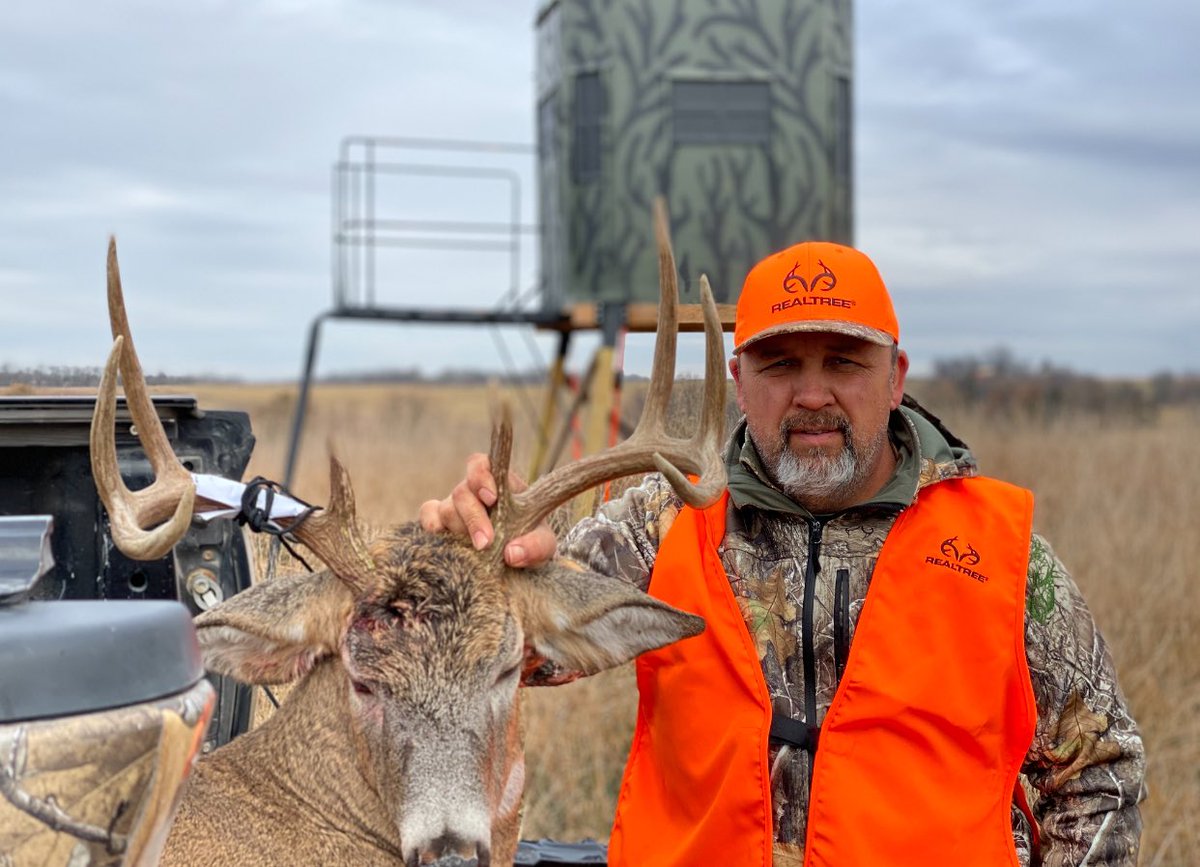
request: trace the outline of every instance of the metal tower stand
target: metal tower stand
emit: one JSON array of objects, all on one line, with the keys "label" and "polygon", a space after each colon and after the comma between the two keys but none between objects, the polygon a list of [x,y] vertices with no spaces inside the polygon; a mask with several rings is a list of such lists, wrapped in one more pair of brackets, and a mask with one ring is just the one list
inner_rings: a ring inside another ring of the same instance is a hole
[{"label": "metal tower stand", "polygon": [[[518,304],[520,236],[538,231],[536,226],[521,223],[521,176],[512,168],[404,162],[379,156],[414,151],[501,156],[533,156],[532,146],[506,143],[352,136],[343,139],[333,177],[334,307],[316,316],[309,330],[296,408],[291,427],[283,484],[290,487],[298,458],[323,325],[332,320],[441,324],[501,325],[522,324],[559,332],[557,351],[548,373],[545,395],[538,419],[539,435],[528,477],[533,479],[557,463],[580,411],[587,404],[592,409],[584,438],[583,453],[596,453],[616,437],[615,410],[619,377],[614,361],[625,332],[654,332],[657,328],[657,305],[646,303],[578,304],[562,309],[396,307],[376,302],[376,249],[383,246],[465,250],[490,250],[509,253],[510,286],[501,303]],[[508,223],[393,219],[377,215],[376,179],[381,174],[498,180],[509,185],[510,217]],[[569,385],[564,365],[574,331],[600,331],[602,338],[584,382],[579,383],[553,448],[549,448],[560,394]],[[703,320],[699,305],[680,305],[680,331],[703,331]],[[732,329],[733,305],[718,305],[724,329]]]},{"label": "metal tower stand", "polygon": [[[506,165],[468,165],[452,162],[413,161],[416,155],[434,153],[444,159],[474,155],[495,159],[532,157],[535,149],[525,144],[387,137],[348,136],[342,140],[332,179],[333,308],[318,315],[310,325],[296,408],[289,439],[284,485],[290,485],[294,477],[323,325],[332,320],[488,325],[525,324],[552,328],[561,326],[565,316],[556,312],[517,309],[521,236],[536,232],[537,226],[521,223],[521,174]],[[507,252],[510,277],[508,291],[501,301],[515,307],[480,309],[391,306],[377,302],[377,251],[382,247]],[[498,182],[508,187],[508,222],[397,219],[389,215],[379,202],[378,183],[380,176],[401,176],[411,178],[460,179]]]}]

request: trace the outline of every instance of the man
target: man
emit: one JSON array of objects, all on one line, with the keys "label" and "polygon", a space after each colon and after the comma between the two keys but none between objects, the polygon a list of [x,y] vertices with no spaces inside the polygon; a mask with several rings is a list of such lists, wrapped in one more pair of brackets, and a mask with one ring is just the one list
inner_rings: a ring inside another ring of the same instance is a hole
[{"label": "man", "polygon": [[[702,512],[684,506],[662,477],[654,474],[569,532],[559,552],[597,571],[620,575],[668,602],[706,617],[705,633],[639,659],[641,707],[609,847],[613,865],[1012,865],[1136,864],[1145,755],[1104,643],[1072,579],[1044,540],[1032,533],[1032,496],[1024,490],[980,476],[967,447],[902,394],[908,365],[889,294],[873,263],[859,250],[810,241],[772,255],[751,269],[738,302],[731,369],[743,417],[728,446],[729,495]],[[466,533],[481,548],[492,539],[486,512],[496,496],[486,457],[476,455],[450,497],[421,506],[425,529]],[[536,565],[554,555],[557,541],[546,526],[506,546],[510,566]]]}]

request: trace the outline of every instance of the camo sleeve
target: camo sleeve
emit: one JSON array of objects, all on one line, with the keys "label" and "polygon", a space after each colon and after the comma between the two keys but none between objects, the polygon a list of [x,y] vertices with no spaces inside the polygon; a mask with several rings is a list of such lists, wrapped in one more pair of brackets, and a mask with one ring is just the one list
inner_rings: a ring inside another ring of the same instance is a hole
[{"label": "camo sleeve", "polygon": [[1040,826],[1043,867],[1071,865],[1136,865],[1142,825],[1138,804],[1144,797],[1145,757],[1141,737],[1119,686],[1111,655],[1074,581],[1044,539],[1033,536],[1027,584],[1026,648],[1038,717],[1036,734],[1022,770],[1032,790],[1032,808]]},{"label": "camo sleeve", "polygon": [[622,496],[603,505],[595,516],[583,519],[568,533],[559,549],[560,554],[592,570],[624,579],[642,590],[646,590],[659,545],[682,507],[682,502],[661,474],[655,473],[646,476],[640,484],[626,490]]}]

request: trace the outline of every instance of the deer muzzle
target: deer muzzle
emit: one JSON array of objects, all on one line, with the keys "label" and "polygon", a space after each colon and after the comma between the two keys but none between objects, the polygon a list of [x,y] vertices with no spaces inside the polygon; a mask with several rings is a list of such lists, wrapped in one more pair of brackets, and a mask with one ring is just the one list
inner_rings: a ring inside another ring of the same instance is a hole
[{"label": "deer muzzle", "polygon": [[409,867],[445,867],[489,867],[490,861],[486,848],[475,857],[465,858],[456,854],[445,855],[438,857],[434,860],[424,860],[420,854],[415,854],[409,858],[408,863]]},{"label": "deer muzzle", "polygon": [[470,747],[457,739],[429,736],[408,752],[403,804],[396,819],[406,863],[412,867],[487,867],[490,861],[492,822],[479,776],[480,758]]}]

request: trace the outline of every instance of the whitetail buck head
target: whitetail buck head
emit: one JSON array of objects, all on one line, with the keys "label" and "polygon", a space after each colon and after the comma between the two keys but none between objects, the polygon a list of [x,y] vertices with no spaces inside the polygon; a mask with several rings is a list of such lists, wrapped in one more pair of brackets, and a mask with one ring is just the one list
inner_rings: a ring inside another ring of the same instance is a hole
[{"label": "whitetail buck head", "polygon": [[[663,420],[673,378],[677,313],[676,273],[664,210],[660,204],[655,213],[661,276],[660,327],[649,394],[639,426],[626,443],[558,469],[518,494],[507,486],[512,430],[505,411],[494,426],[491,459],[500,492],[492,515],[497,533],[492,547],[479,553],[461,538],[426,533],[416,524],[403,525],[367,545],[359,534],[349,476],[336,459],[331,460],[331,505],[290,528],[292,535],[319,556],[328,570],[257,584],[195,619],[208,668],[250,684],[271,684],[308,676],[329,684],[323,708],[306,725],[342,728],[369,790],[362,793],[392,825],[375,843],[408,864],[509,864],[515,852],[524,774],[517,696],[522,674],[547,663],[564,672],[594,673],[703,630],[702,619],[671,608],[620,580],[557,561],[528,571],[506,568],[501,555],[506,541],[533,528],[560,504],[606,480],[655,469],[666,473],[686,501],[700,507],[715,501],[726,481],[720,454],[725,379],[719,321],[706,281],[702,286],[707,336],[706,400],[701,429],[689,440],[666,437]],[[161,557],[185,530],[192,511],[200,506],[191,477],[176,460],[147,395],[125,314],[114,248],[109,246],[109,305],[115,343],[104,374],[92,429],[92,467],[120,549],[137,558]],[[152,488],[130,493],[119,477],[114,448],[115,379],[120,367],[129,406],[157,478]],[[303,830],[279,828],[281,845],[304,846]],[[312,778],[297,785],[322,786],[328,781]],[[195,855],[203,861],[218,849]]]}]

